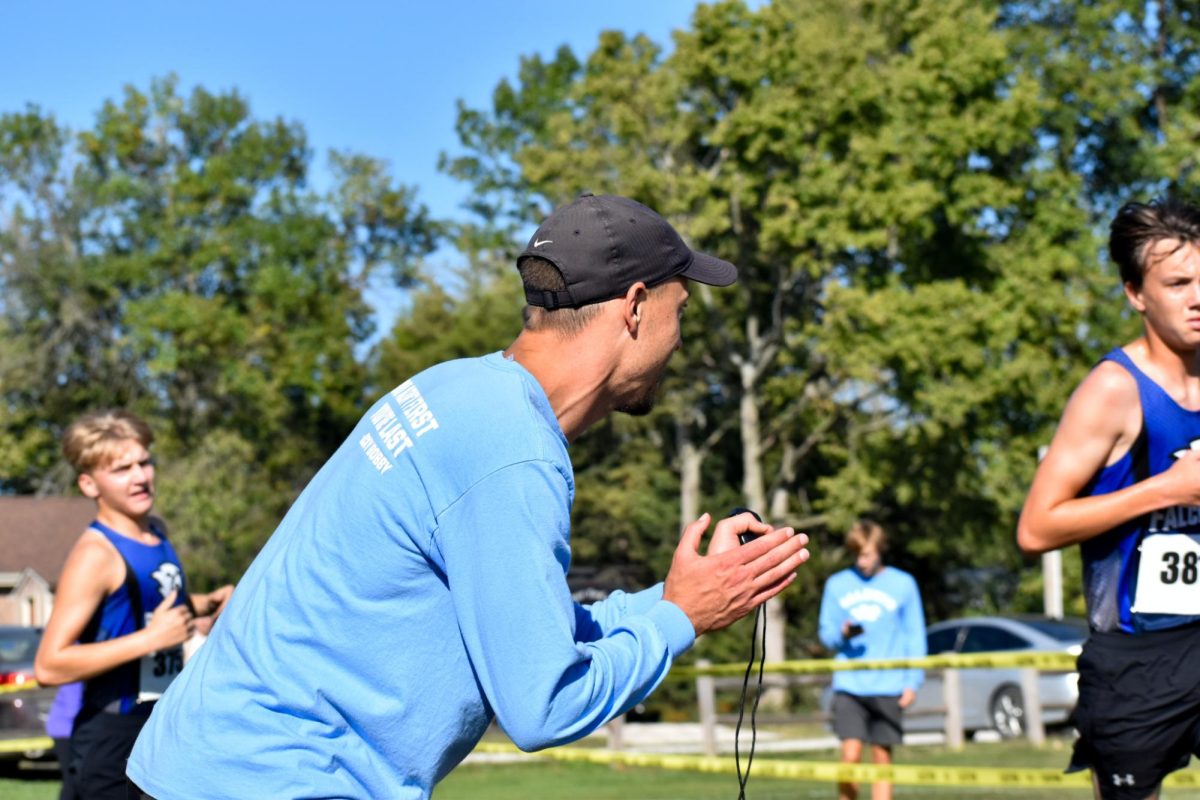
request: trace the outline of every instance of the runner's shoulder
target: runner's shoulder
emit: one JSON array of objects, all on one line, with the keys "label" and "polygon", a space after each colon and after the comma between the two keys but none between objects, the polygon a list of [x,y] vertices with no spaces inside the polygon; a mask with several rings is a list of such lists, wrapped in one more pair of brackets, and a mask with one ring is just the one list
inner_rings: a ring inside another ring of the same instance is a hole
[{"label": "runner's shoulder", "polygon": [[1142,426],[1142,412],[1137,383],[1133,376],[1120,365],[1106,361],[1095,367],[1075,389],[1060,422],[1057,436],[1068,442],[1076,449],[1088,442],[1098,445],[1105,442],[1114,447],[1132,444]]},{"label": "runner's shoulder", "polygon": [[1097,406],[1110,414],[1115,410],[1140,411],[1140,401],[1137,382],[1133,375],[1124,367],[1112,361],[1104,361],[1097,365],[1085,378],[1076,389],[1072,399],[1073,405],[1077,402],[1089,406]]},{"label": "runner's shoulder", "polygon": [[114,545],[101,533],[93,528],[88,527],[80,536],[68,557],[72,560],[78,562],[88,570],[114,569],[118,566],[123,567],[124,559]]},{"label": "runner's shoulder", "polygon": [[105,539],[103,535],[89,528],[83,532],[68,555],[60,581],[65,580],[72,583],[82,582],[107,587],[120,580],[124,573],[124,561],[112,544]]}]

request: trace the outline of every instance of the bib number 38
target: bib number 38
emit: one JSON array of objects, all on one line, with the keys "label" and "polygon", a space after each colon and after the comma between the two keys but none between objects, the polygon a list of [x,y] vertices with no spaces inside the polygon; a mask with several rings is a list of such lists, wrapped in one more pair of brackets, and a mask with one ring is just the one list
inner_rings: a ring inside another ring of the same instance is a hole
[{"label": "bib number 38", "polygon": [[1194,534],[1166,533],[1147,536],[1140,546],[1140,558],[1137,587],[1132,610],[1138,613],[1157,613],[1183,615],[1200,615],[1200,544]]}]

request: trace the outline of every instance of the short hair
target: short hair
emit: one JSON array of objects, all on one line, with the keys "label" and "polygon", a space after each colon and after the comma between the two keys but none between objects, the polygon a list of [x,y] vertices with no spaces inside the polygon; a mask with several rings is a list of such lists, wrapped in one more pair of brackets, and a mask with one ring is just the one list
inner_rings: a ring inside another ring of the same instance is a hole
[{"label": "short hair", "polygon": [[[574,308],[547,309],[527,304],[523,310],[524,328],[531,332],[553,330],[567,337],[575,336],[583,330],[598,313],[601,303],[593,303]],[[539,257],[529,256],[520,260],[518,267],[524,287],[532,291],[562,291],[567,289],[567,283],[559,268],[547,260]]]},{"label": "short hair", "polygon": [[1147,259],[1153,244],[1165,240],[1177,240],[1181,244],[1200,244],[1200,207],[1176,198],[1165,197],[1153,199],[1148,203],[1131,202],[1124,205],[1117,213],[1110,226],[1109,252],[1113,261],[1118,265],[1122,282],[1140,290],[1148,264]]},{"label": "short hair", "polygon": [[[532,332],[553,330],[568,338],[577,335],[598,315],[600,309],[606,301],[600,301],[573,308],[548,309],[528,304],[523,309],[524,329]],[[560,270],[552,262],[536,256],[527,256],[520,260],[518,266],[524,287],[532,291],[563,291],[567,289],[567,283]],[[669,280],[647,287],[647,295],[655,293],[669,284]]]},{"label": "short hair", "polygon": [[873,545],[877,551],[881,556],[887,549],[887,535],[883,528],[877,523],[868,519],[859,519],[850,527],[845,540],[847,548],[857,556],[866,545]]},{"label": "short hair", "polygon": [[82,474],[105,464],[115,457],[115,452],[122,443],[135,440],[148,450],[154,439],[153,433],[146,421],[123,409],[108,409],[89,413],[71,423],[63,435],[62,453],[77,473]]}]

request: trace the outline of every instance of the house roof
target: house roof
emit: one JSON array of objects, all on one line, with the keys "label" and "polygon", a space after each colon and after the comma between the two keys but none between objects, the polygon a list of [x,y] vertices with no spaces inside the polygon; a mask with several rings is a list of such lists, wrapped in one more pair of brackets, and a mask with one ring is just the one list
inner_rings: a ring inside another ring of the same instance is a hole
[{"label": "house roof", "polygon": [[82,497],[22,497],[0,497],[0,572],[18,572],[27,568],[32,569],[52,586],[56,586],[66,557],[76,540],[96,515],[95,501]]}]

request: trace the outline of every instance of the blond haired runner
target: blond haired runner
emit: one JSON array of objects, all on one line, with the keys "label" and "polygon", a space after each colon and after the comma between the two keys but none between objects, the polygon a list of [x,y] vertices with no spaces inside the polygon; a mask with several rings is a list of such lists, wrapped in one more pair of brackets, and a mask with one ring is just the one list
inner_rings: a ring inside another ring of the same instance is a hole
[{"label": "blond haired runner", "polygon": [[67,779],[81,798],[122,800],[126,797],[125,762],[156,701],[183,668],[182,644],[191,636],[201,617],[208,628],[232,593],[231,585],[206,594],[190,594],[181,564],[160,520],[152,515],[155,493],[155,466],[149,450],[154,436],[145,421],[120,409],[91,413],[70,424],[62,440],[63,455],[76,471],[79,490],[97,503],[96,517],[69,554],[57,588],[53,612],[44,633],[35,662],[36,681],[48,686],[84,680],[82,705],[72,729]]}]

